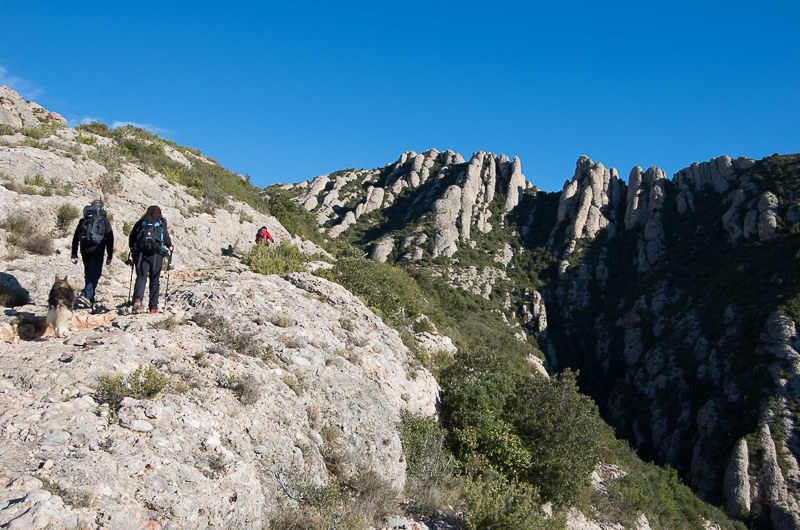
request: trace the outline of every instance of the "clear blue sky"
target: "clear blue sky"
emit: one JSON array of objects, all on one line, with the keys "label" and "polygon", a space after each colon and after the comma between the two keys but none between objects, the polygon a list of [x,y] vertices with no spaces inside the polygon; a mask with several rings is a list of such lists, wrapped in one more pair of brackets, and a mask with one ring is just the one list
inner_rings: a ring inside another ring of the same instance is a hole
[{"label": "clear blue sky", "polygon": [[251,175],[254,185],[301,181],[342,168],[376,168],[395,161],[405,150],[452,149],[467,158],[477,149],[520,157],[526,178],[541,189],[556,192],[571,175],[581,154],[618,169],[624,180],[634,165],[662,167],[669,175],[691,163],[722,155],[755,157],[800,151],[800,2],[501,2],[233,2],[179,1],[142,2],[2,0],[0,8],[4,21],[0,39],[0,83],[65,116],[72,126],[90,118],[109,124],[134,122],[183,145],[198,148],[233,171]]}]

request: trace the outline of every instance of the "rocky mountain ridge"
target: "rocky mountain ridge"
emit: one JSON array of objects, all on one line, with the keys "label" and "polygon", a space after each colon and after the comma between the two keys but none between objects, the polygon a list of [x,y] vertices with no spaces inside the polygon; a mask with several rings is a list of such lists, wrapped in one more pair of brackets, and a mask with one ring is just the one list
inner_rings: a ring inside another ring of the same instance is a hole
[{"label": "rocky mountain ridge", "polygon": [[[771,528],[800,527],[800,504],[796,495],[799,439],[795,433],[797,359],[798,280],[795,274],[800,197],[798,155],[776,156],[760,161],[724,156],[688,166],[669,179],[659,168],[632,168],[627,184],[611,169],[584,156],[578,159],[574,175],[557,195],[540,192],[522,176],[519,160],[480,152],[467,162],[457,154],[433,150],[420,154],[409,152],[383,169],[339,172],[285,188],[317,218],[328,237],[344,238],[365,249],[374,260],[403,263],[436,272],[456,285],[490,299],[499,293],[498,307],[521,339],[537,341],[552,369],[569,366],[583,370],[583,385],[598,402],[608,421],[652,459],[675,467],[704,498],[726,504],[731,515],[743,515]],[[530,270],[530,258],[545,252],[555,263]],[[486,260],[469,250],[478,250],[492,259]]]}]

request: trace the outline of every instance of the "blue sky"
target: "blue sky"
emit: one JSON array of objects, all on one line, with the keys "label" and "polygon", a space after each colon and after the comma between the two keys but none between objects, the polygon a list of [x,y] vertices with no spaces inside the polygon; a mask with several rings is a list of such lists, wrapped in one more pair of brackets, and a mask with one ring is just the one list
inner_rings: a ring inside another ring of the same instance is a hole
[{"label": "blue sky", "polygon": [[91,118],[111,125],[132,121],[180,144],[200,149],[233,171],[250,175],[255,185],[302,181],[343,168],[376,168],[395,161],[405,150],[452,149],[467,158],[479,150],[521,157],[525,177],[541,189],[557,192],[571,175],[580,154],[617,168],[625,180],[634,165],[662,167],[669,175],[692,163],[721,155],[758,157],[800,151],[800,40],[797,36],[798,2],[480,2],[110,2],[2,1],[3,30],[0,34],[0,82],[76,123]]}]

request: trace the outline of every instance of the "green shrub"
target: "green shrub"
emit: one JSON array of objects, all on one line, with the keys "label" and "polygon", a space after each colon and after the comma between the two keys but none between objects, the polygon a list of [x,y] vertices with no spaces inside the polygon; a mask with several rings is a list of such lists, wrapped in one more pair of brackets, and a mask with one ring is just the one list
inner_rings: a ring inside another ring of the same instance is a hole
[{"label": "green shrub", "polygon": [[427,318],[424,317],[414,322],[413,329],[415,333],[434,333],[435,329],[431,321]]},{"label": "green shrub", "polygon": [[83,131],[106,137],[112,137],[112,132],[106,124],[95,121],[91,122],[92,123],[78,125],[75,129],[79,131]]},{"label": "green shrub", "polygon": [[558,530],[565,528],[565,521],[559,517],[548,517],[543,513],[537,490],[528,484],[508,480],[501,475],[481,477],[467,483],[465,494],[465,526],[467,530],[502,529]]},{"label": "green shrub", "polygon": [[293,201],[288,193],[277,186],[273,186],[267,189],[266,203],[268,208],[267,212],[278,220],[284,228],[292,234],[300,236],[301,238],[313,241],[319,244],[322,243],[323,235],[319,232],[317,222],[315,217],[302,206]]},{"label": "green shrub", "polygon": [[71,222],[81,216],[80,210],[75,206],[69,203],[63,203],[58,208],[56,216],[56,230],[63,235],[67,230]]},{"label": "green shrub", "polygon": [[255,272],[263,274],[287,274],[293,272],[300,272],[305,271],[306,260],[298,247],[287,241],[281,241],[280,243],[267,245],[256,244],[250,250],[247,255],[242,258],[242,262],[247,265]]},{"label": "green shrub", "polygon": [[14,129],[11,125],[5,124],[0,124],[0,135],[11,135],[15,134],[15,130]]},{"label": "green shrub", "polygon": [[97,147],[97,141],[96,137],[92,136],[87,136],[79,134],[76,138],[76,141],[83,144]]},{"label": "green shrub", "polygon": [[126,397],[131,397],[137,399],[151,399],[157,396],[166,385],[168,381],[166,377],[157,370],[152,368],[143,369],[139,367],[126,377],[119,374],[104,376],[100,378],[96,389],[98,398],[102,402],[107,403],[112,414],[112,419],[116,418],[121,401]]},{"label": "green shrub", "polygon": [[49,137],[58,129],[63,126],[60,124],[51,124],[38,127],[34,127],[26,128],[22,129],[22,134],[30,138],[35,140],[39,140],[44,139]]},{"label": "green shrub", "polygon": [[413,513],[432,518],[437,514],[452,514],[460,510],[463,503],[463,487],[464,481],[456,476],[458,468],[455,460],[447,450],[444,440],[444,434],[435,417],[418,415],[403,410],[401,414],[401,422],[398,427],[404,453],[406,457],[406,493],[411,502],[408,509]]},{"label": "green shrub", "polygon": [[493,359],[475,354],[473,358],[446,371],[441,382],[445,390],[444,409],[453,425],[452,448],[461,462],[480,461],[483,468],[496,470],[511,480],[524,481],[539,488],[543,499],[561,505],[575,505],[587,496],[590,484],[590,475],[599,460],[599,450],[603,432],[603,424],[596,407],[590,398],[578,393],[575,374],[569,370],[552,379],[534,372],[525,372],[524,367],[495,356]]}]

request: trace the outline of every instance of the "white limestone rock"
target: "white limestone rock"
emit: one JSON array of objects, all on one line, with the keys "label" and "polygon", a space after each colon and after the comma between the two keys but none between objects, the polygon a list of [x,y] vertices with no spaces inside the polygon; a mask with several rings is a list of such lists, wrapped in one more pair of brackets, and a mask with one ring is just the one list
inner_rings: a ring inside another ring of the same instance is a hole
[{"label": "white limestone rock", "polygon": [[504,211],[509,212],[519,204],[526,186],[527,181],[521,170],[521,162],[519,157],[515,156],[512,163],[511,169],[511,173],[508,179],[508,183],[506,189],[507,196]]},{"label": "white limestone rock", "polygon": [[369,258],[380,263],[385,263],[389,255],[394,250],[395,240],[393,237],[389,236],[379,241],[374,245]]},{"label": "white limestone rock", "polygon": [[599,230],[608,229],[615,234],[617,219],[616,212],[621,200],[624,185],[617,175],[616,169],[607,170],[601,163],[596,163],[587,157],[583,156],[577,160],[575,173],[572,180],[566,182],[561,194],[557,215],[557,222],[567,222],[566,235],[571,239],[594,238]]},{"label": "white limestone rock", "polygon": [[383,203],[384,195],[384,189],[380,187],[369,186],[366,192],[366,196],[362,202],[357,205],[354,213],[356,220],[363,215],[379,209]]},{"label": "white limestone rock", "polygon": [[440,199],[435,200],[432,211],[434,216],[435,227],[433,258],[442,255],[449,257],[453,255],[457,249],[457,242],[459,234],[456,225],[461,205],[462,188],[456,185],[450,185]]},{"label": "white limestone rock", "polygon": [[748,472],[749,462],[749,458],[747,444],[746,440],[740,439],[735,445],[729,462],[724,475],[723,490],[725,499],[725,507],[728,514],[734,517],[736,517],[743,513],[749,512],[751,507],[750,500],[751,495],[750,488],[750,480]]},{"label": "white limestone rock", "polygon": [[46,124],[52,124],[64,126],[68,123],[60,114],[48,111],[36,103],[32,102],[26,101],[14,90],[4,85],[0,85],[0,124],[9,125],[15,128],[37,128]]}]

